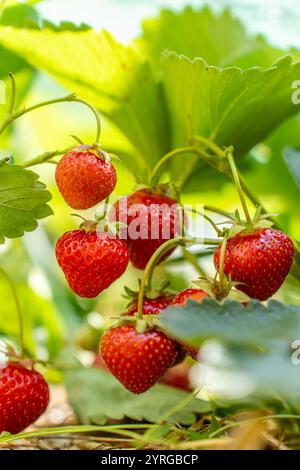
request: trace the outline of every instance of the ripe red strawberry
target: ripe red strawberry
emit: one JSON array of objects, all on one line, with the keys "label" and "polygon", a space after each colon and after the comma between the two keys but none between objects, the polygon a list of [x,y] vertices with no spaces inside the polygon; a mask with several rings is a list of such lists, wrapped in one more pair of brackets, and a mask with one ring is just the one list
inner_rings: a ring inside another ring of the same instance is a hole
[{"label": "ripe red strawberry", "polygon": [[[155,315],[160,313],[168,307],[172,302],[173,297],[171,296],[161,296],[154,299],[152,299],[144,298],[143,305],[143,315]],[[129,311],[124,314],[130,316],[131,316],[135,314],[138,310],[138,304],[136,301],[131,307]]]},{"label": "ripe red strawberry", "polygon": [[[281,286],[290,271],[294,257],[294,248],[293,243],[289,237],[281,231],[270,228],[258,229],[252,232],[246,231],[241,232],[228,240],[226,248],[224,271],[227,276],[231,275],[232,281],[244,283],[236,287],[251,297],[262,301],[267,299],[273,295]],[[215,252],[214,257],[214,263],[218,270],[220,253],[220,245]]]},{"label": "ripe red strawberry", "polygon": [[153,328],[149,329],[142,333],[138,333],[133,324],[125,324],[125,325],[109,329],[104,334],[101,339],[100,346],[100,351],[103,359],[106,365],[114,376],[131,392],[137,394],[143,393],[153,386],[174,362],[177,354],[177,345],[173,340],[167,337],[160,331]]},{"label": "ripe red strawberry", "polygon": [[[173,304],[176,305],[186,305],[188,299],[192,299],[200,302],[203,298],[208,297],[207,293],[200,289],[196,289],[188,288],[183,291],[178,293],[173,300]],[[182,346],[185,352],[191,357],[195,360],[197,360],[198,352],[198,348],[196,348],[188,344],[182,342]]]},{"label": "ripe red strawberry", "polygon": [[56,245],[56,255],[58,263],[65,275],[70,288],[78,295],[82,297],[89,298],[95,297],[102,291],[108,287],[125,272],[128,264],[128,254],[126,246],[123,241],[108,233],[104,232],[99,233],[95,231],[89,232],[80,229],[64,233],[58,241]]},{"label": "ripe red strawberry", "polygon": [[193,299],[191,300],[201,301],[203,298],[208,297],[207,293],[200,289],[198,289],[188,288],[183,291],[178,293],[175,297],[173,301],[174,304],[179,305],[185,305],[187,301],[187,299]]},{"label": "ripe red strawberry", "polygon": [[33,370],[29,370],[20,364],[10,362],[0,369],[0,433],[5,431],[14,434],[19,433],[31,424],[35,422],[40,415],[46,410],[49,400],[49,391],[48,386],[42,375]]},{"label": "ripe red strawberry", "polygon": [[59,189],[66,202],[74,209],[87,209],[96,205],[108,197],[115,188],[117,179],[115,169],[104,152],[98,151],[88,146],[78,146],[73,149],[63,156],[59,162],[56,169],[56,181]]},{"label": "ripe red strawberry", "polygon": [[[146,189],[141,189],[132,194],[117,201],[111,214],[111,220],[119,221],[127,225],[127,229],[121,229],[122,237],[126,242],[128,248],[130,260],[135,267],[139,269],[144,269],[153,253],[156,251],[159,246],[169,239],[175,238],[181,234],[181,211],[175,200],[164,195],[153,193]],[[170,255],[173,250],[172,248],[162,259]]]},{"label": "ripe red strawberry", "polygon": [[[159,314],[169,306],[172,302],[173,297],[171,295],[167,296],[161,296],[154,299],[149,299],[145,298],[143,302],[143,315],[154,315]],[[186,355],[186,351],[183,349],[179,343],[177,343],[177,355],[175,360],[174,365],[181,363],[185,359]],[[138,303],[136,302],[130,309],[129,311],[123,315],[129,316],[133,316],[138,310]]]},{"label": "ripe red strawberry", "polygon": [[168,370],[160,380],[159,382],[166,385],[188,391],[191,391],[192,389],[189,378],[189,373],[192,366],[184,362],[173,367]]}]

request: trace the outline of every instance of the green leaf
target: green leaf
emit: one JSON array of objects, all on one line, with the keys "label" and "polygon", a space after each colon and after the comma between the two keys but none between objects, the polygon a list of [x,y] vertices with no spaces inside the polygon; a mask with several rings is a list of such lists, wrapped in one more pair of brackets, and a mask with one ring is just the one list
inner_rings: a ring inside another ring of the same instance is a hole
[{"label": "green leaf", "polygon": [[216,339],[231,345],[238,345],[256,349],[260,348],[269,349],[284,337],[286,341],[300,338],[300,307],[285,305],[276,301],[269,301],[268,307],[257,301],[251,301],[246,308],[238,302],[228,300],[221,304],[213,299],[205,299],[201,302],[189,301],[187,307],[170,307],[161,316],[161,322],[164,329],[174,337],[199,346],[208,339]]},{"label": "green leaf", "polygon": [[51,194],[45,189],[45,185],[38,181],[39,176],[33,172],[16,165],[3,165],[0,169],[0,236],[3,243],[4,237],[11,238],[16,238],[24,235],[24,232],[33,231],[37,226],[37,219],[45,218],[53,213],[51,209],[46,203],[51,200]]},{"label": "green leaf", "polygon": [[[65,373],[65,381],[69,400],[77,415],[81,423],[85,423],[104,424],[110,419],[120,420],[124,418],[128,418],[140,421],[157,422],[172,409],[176,407],[174,413],[167,417],[167,421],[179,423],[187,425],[196,421],[197,415],[209,412],[210,407],[209,403],[193,398],[187,403],[186,401],[190,394],[187,392],[163,385],[157,385],[144,394],[138,395],[133,395],[128,391],[110,374],[105,371],[97,369],[76,369]],[[181,401],[183,406],[179,407]]]},{"label": "green leaf", "polygon": [[35,26],[39,23],[39,15],[35,8],[29,5],[23,4],[17,4],[8,7],[4,9],[0,18],[0,24],[5,25],[19,27],[19,28]]},{"label": "green leaf", "polygon": [[269,45],[260,37],[250,36],[240,21],[227,9],[219,13],[212,12],[208,7],[197,9],[187,7],[177,13],[171,10],[162,9],[158,17],[143,20],[143,36],[136,42],[142,51],[154,61],[155,68],[159,65],[161,54],[164,50],[169,50],[186,56],[192,59],[196,57],[202,57],[210,64],[220,66],[236,65],[245,68],[256,66],[269,66],[285,53]]},{"label": "green leaf", "polygon": [[300,151],[296,149],[288,148],[286,148],[284,152],[284,158],[288,168],[295,182],[300,189]]},{"label": "green leaf", "polygon": [[[186,116],[190,116],[193,134],[207,136],[222,147],[233,145],[236,157],[243,156],[255,145],[262,140],[284,120],[298,112],[298,107],[293,104],[291,98],[291,85],[300,75],[300,63],[294,64],[290,56],[284,58],[266,70],[257,67],[243,71],[236,67],[221,69],[207,65],[203,59],[197,58],[192,61],[187,58],[171,52],[164,55],[163,62],[164,84],[172,121],[173,148],[186,145],[189,134],[189,124]],[[197,165],[196,157],[178,158],[173,165],[173,176],[176,181],[179,177],[184,181],[188,178]]]},{"label": "green leaf", "polygon": [[121,45],[107,32],[96,33],[95,31],[71,31],[57,32],[50,30],[22,30],[14,28],[1,27],[0,32],[1,42],[6,47],[25,58],[30,64],[48,73],[59,81],[69,89],[80,93],[81,97],[90,101],[100,109],[122,132],[128,139],[131,145],[131,153],[123,157],[128,168],[139,175],[145,181],[146,175],[156,162],[167,150],[169,146],[168,119],[162,87],[156,80],[155,75],[149,63],[134,47]]}]

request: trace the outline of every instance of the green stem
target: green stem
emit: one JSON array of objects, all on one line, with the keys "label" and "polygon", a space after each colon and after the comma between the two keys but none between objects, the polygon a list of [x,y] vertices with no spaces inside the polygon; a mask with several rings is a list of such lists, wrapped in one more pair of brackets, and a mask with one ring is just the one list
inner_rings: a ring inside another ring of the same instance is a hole
[{"label": "green stem", "polygon": [[251,218],[246,202],[242,188],[238,171],[234,161],[233,154],[231,150],[232,149],[227,149],[226,155],[232,172],[233,177],[239,196],[244,212],[246,219],[247,223],[251,225],[252,221]]},{"label": "green stem", "polygon": [[19,327],[19,338],[20,356],[23,356],[24,350],[24,332],[23,317],[21,308],[18,296],[13,282],[7,272],[1,267],[0,266],[0,271],[7,281],[10,286],[11,290],[14,300],[18,317]]},{"label": "green stem", "polygon": [[150,176],[150,186],[154,186],[152,185],[155,184],[157,176],[162,167],[167,161],[171,159],[175,156],[186,153],[192,153],[194,152],[194,148],[193,146],[190,146],[186,147],[181,147],[177,149],[175,149],[169,152],[160,159],[156,164]]},{"label": "green stem", "polygon": [[11,73],[9,73],[9,77],[11,82],[11,95],[8,110],[8,114],[10,115],[13,113],[14,109],[16,94],[16,85],[14,75]]},{"label": "green stem", "polygon": [[70,146],[65,149],[61,150],[57,150],[45,152],[30,160],[26,161],[23,165],[24,168],[26,168],[43,163],[48,161],[57,156],[63,155],[69,152],[73,147],[74,146]]},{"label": "green stem", "polygon": [[96,126],[97,130],[96,131],[96,137],[95,142],[96,144],[99,143],[101,131],[101,121],[100,116],[97,110],[93,105],[86,101],[78,98],[76,98],[71,101],[77,102],[83,104],[89,108],[91,110],[95,117],[96,121]]},{"label": "green stem", "polygon": [[139,434],[130,432],[130,429],[134,430],[145,429],[150,428],[157,425],[145,424],[136,424],[131,425],[129,424],[127,425],[109,425],[107,426],[89,425],[65,426],[61,427],[56,427],[45,429],[39,429],[34,431],[28,432],[23,432],[18,434],[0,437],[0,444],[5,443],[17,440],[35,438],[44,437],[53,435],[89,433],[94,432],[105,432],[113,434],[126,435],[130,437],[137,438],[141,436]]},{"label": "green stem", "polygon": [[204,210],[206,210],[210,212],[213,212],[226,217],[232,220],[236,220],[235,219],[233,215],[226,211],[213,206],[205,205],[204,206]]},{"label": "green stem", "polygon": [[224,151],[216,144],[208,138],[207,138],[203,136],[192,136],[191,139],[192,141],[196,141],[203,144],[207,147],[211,149],[215,154],[223,158],[224,156]]},{"label": "green stem", "polygon": [[97,222],[99,222],[105,219],[107,213],[110,197],[109,195],[105,200],[104,203],[104,207],[102,212],[101,215],[95,217]]},{"label": "green stem", "polygon": [[216,232],[218,236],[222,236],[222,231],[220,230],[212,219],[204,213],[196,209],[192,208],[191,209],[187,208],[185,209],[195,214],[199,215],[209,222],[212,226]]},{"label": "green stem", "polygon": [[220,292],[224,291],[223,290],[224,282],[224,267],[225,261],[226,249],[228,238],[228,234],[225,234],[225,235],[222,242],[220,251],[219,266],[218,272],[219,274],[219,284]]},{"label": "green stem", "polygon": [[173,238],[175,239],[168,240],[160,246],[150,258],[144,271],[139,292],[138,301],[138,310],[137,317],[142,320],[143,316],[143,303],[147,280],[152,279],[153,271],[159,260],[174,246],[183,246],[187,244],[198,244],[215,245],[219,245],[220,241],[215,239],[203,238],[205,239],[189,238]]},{"label": "green stem", "polygon": [[73,101],[75,99],[76,95],[75,94],[71,94],[64,97],[45,101],[24,109],[7,116],[3,123],[0,127],[0,136],[3,132],[13,121],[26,114],[37,109],[50,105],[58,103],[67,102]]},{"label": "green stem", "polygon": [[[83,104],[89,108],[93,113],[95,117],[96,121],[97,130],[96,131],[96,138],[95,143],[99,142],[101,131],[101,123],[99,114],[95,107],[86,101],[81,99],[77,98],[75,93],[73,93],[68,95],[61,98],[57,98],[52,100],[48,100],[23,109],[17,112],[8,114],[0,127],[0,136],[6,128],[15,120],[24,115],[30,112],[49,105],[65,102],[75,102]],[[10,104],[10,109],[14,102],[14,97],[13,97]],[[14,96],[14,91],[12,92],[12,96]]]}]

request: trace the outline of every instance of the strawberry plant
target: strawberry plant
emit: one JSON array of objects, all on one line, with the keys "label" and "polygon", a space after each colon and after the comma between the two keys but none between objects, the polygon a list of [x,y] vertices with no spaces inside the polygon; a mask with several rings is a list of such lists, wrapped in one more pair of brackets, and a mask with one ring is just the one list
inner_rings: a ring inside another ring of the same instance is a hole
[{"label": "strawberry plant", "polygon": [[[0,23],[0,58],[6,65],[0,72],[7,98],[0,108],[0,233],[1,297],[3,304],[0,320],[0,446],[18,439],[60,434],[99,433],[104,442],[114,443],[114,439],[127,447],[181,449],[221,447],[234,440],[227,430],[243,424],[234,417],[244,410],[250,413],[250,422],[281,420],[281,427],[258,429],[258,436],[270,434],[272,443],[283,436],[288,446],[298,448],[300,414],[298,360],[300,333],[300,255],[298,202],[300,186],[299,145],[299,107],[292,102],[293,83],[300,77],[299,51],[283,51],[271,46],[260,37],[249,37],[241,24],[227,11],[216,15],[207,8],[177,12],[163,10],[157,18],[144,22],[141,36],[127,46],[118,42],[110,33],[68,23],[56,25],[41,19],[33,4],[17,4],[4,6]],[[45,423],[53,382],[60,382],[78,422],[73,426],[30,428],[42,414]],[[42,152],[32,157],[19,141],[26,118],[32,132],[52,141],[54,150],[42,145]],[[68,90],[65,95],[35,99],[35,77],[42,73]],[[59,137],[50,133],[52,125],[73,134],[65,114],[77,105],[79,137]],[[84,111],[91,113],[97,127],[91,135],[89,116],[86,132]]]}]

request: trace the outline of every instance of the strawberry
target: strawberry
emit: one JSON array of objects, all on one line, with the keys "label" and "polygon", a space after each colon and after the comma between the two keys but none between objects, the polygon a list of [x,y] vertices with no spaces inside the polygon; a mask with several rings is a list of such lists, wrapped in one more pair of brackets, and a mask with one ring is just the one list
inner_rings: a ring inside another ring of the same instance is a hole
[{"label": "strawberry", "polygon": [[57,166],[55,175],[57,184],[60,191],[66,202],[74,209],[87,209],[96,205],[108,197],[115,188],[117,179],[115,169],[111,163],[106,153],[101,151],[97,151],[92,147],[83,145],[74,148],[62,157]]},{"label": "strawberry", "polygon": [[134,324],[124,324],[124,325],[108,329],[101,338],[100,347],[100,351],[103,359],[106,365],[111,372],[123,385],[126,388],[133,393],[138,394],[145,392],[155,384],[174,363],[177,353],[177,345],[173,340],[167,337],[160,331],[153,328],[148,329],[141,333],[137,332]]},{"label": "strawberry", "polygon": [[108,233],[92,231],[88,232],[79,228],[78,230],[67,232],[57,241],[56,248],[56,255],[58,263],[65,275],[71,289],[78,295],[82,297],[89,298],[95,297],[101,292],[108,287],[125,272],[128,264],[128,254],[126,246],[123,241]]},{"label": "strawberry", "polygon": [[10,362],[0,369],[0,433],[5,431],[14,434],[19,433],[31,424],[35,422],[40,415],[46,410],[49,400],[49,389],[47,384],[42,375],[34,370],[29,370],[20,364]]},{"label": "strawberry", "polygon": [[[188,299],[192,299],[200,302],[203,298],[208,297],[207,293],[200,289],[196,289],[188,288],[183,291],[178,293],[173,300],[173,304],[176,305],[186,305]],[[185,352],[191,357],[195,360],[197,360],[198,352],[198,348],[196,348],[188,344],[182,342],[182,346]]]},{"label": "strawberry", "polygon": [[[272,296],[281,286],[290,271],[293,261],[295,253],[293,243],[289,237],[284,233],[278,230],[271,228],[266,228],[262,229],[257,229],[253,231],[245,230],[230,238],[227,243],[225,256],[224,269],[225,274],[232,279],[235,283],[242,282],[235,286],[250,297],[263,301]],[[215,252],[214,257],[214,263],[217,270],[219,266],[220,245]]]},{"label": "strawberry", "polygon": [[[173,297],[169,295],[164,295],[154,299],[150,299],[144,298],[143,305],[143,315],[154,315],[159,314],[169,306],[172,302]],[[174,365],[181,363],[186,357],[186,353],[179,343],[177,345],[177,355],[175,360]],[[123,314],[127,316],[132,316],[137,313],[138,309],[138,303],[136,302],[130,309],[129,311]]]},{"label": "strawberry", "polygon": [[[172,302],[173,297],[171,296],[161,296],[154,299],[152,299],[144,298],[143,305],[143,315],[155,315],[160,313],[168,307]],[[125,313],[125,315],[132,316],[138,311],[138,304],[136,301],[131,307],[129,311]]]},{"label": "strawberry", "polygon": [[[111,218],[127,225],[127,229],[121,229],[122,237],[126,242],[128,248],[130,261],[137,269],[144,269],[153,253],[156,251],[159,246],[169,239],[175,238],[181,234],[181,212],[179,207],[175,200],[163,194],[152,192],[147,189],[141,189],[130,195],[121,199],[115,203]],[[170,255],[173,249],[170,249],[163,259]]]},{"label": "strawberry", "polygon": [[201,301],[203,298],[208,297],[207,293],[200,289],[198,289],[188,288],[183,291],[178,293],[175,297],[173,301],[173,304],[178,305],[186,305],[187,301],[187,299],[191,299],[197,301]]},{"label": "strawberry", "polygon": [[192,390],[189,379],[189,374],[191,367],[190,365],[184,362],[185,363],[178,364],[168,370],[160,380],[159,382],[166,385],[188,391]]}]

